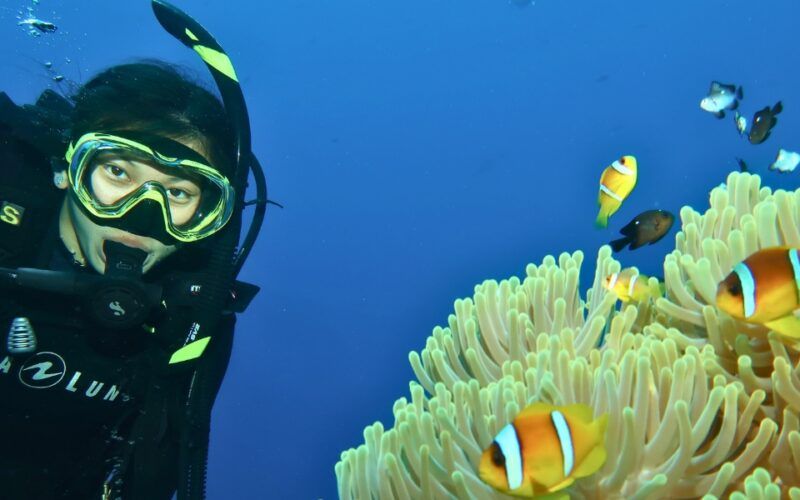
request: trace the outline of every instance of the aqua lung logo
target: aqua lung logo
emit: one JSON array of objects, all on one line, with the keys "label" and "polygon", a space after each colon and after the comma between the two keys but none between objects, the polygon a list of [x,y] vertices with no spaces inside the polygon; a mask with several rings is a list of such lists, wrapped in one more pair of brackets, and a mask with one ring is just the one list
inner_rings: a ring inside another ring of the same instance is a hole
[{"label": "aqua lung logo", "polygon": [[84,376],[81,371],[73,370],[67,370],[66,361],[59,355],[53,352],[43,351],[28,358],[17,368],[18,357],[6,356],[0,360],[0,376],[16,372],[20,383],[31,389],[42,389],[61,390],[90,398],[95,398],[110,402],[120,399],[127,402],[130,398],[128,394],[122,393],[116,384],[110,384]]},{"label": "aqua lung logo", "polygon": [[19,379],[22,384],[33,389],[44,389],[52,387],[58,384],[64,377],[66,370],[66,365],[62,357],[52,352],[43,351],[38,353],[27,360],[21,368],[19,372]]}]

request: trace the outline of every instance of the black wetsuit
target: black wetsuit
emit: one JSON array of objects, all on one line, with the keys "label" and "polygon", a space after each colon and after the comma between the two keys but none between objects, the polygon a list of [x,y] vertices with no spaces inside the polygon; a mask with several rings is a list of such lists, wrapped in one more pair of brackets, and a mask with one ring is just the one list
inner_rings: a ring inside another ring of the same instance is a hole
[{"label": "black wetsuit", "polygon": [[[155,321],[155,333],[147,333],[140,325],[127,331],[105,330],[86,321],[79,301],[59,294],[0,287],[0,499],[74,499],[101,498],[105,486],[116,492],[108,498],[169,499],[177,489],[182,444],[207,444],[207,427],[200,426],[198,436],[186,431],[185,409],[193,370],[169,372],[163,369],[171,347]],[[0,93],[0,268],[29,267],[94,274],[93,270],[76,265],[60,240],[58,233],[58,215],[65,192],[54,188],[48,154],[16,131],[11,123],[17,110],[4,94]],[[225,314],[203,357],[205,369],[213,373],[207,386],[208,413],[224,374],[230,354],[235,314]],[[15,319],[27,318],[39,342],[34,353],[13,355],[8,352],[5,339]],[[186,256],[167,260],[149,273],[166,281],[172,264],[186,266]]]}]

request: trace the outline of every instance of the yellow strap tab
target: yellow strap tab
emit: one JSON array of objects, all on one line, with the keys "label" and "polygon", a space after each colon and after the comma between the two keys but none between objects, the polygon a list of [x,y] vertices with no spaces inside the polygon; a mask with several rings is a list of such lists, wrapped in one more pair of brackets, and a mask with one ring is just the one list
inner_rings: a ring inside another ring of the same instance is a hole
[{"label": "yellow strap tab", "polygon": [[195,45],[193,48],[200,56],[204,61],[229,78],[238,83],[238,79],[232,64],[229,58],[225,53],[200,45]]},{"label": "yellow strap tab", "polygon": [[169,364],[174,364],[198,358],[202,355],[211,337],[205,337],[188,344],[173,353],[169,361]]},{"label": "yellow strap tab", "polygon": [[198,37],[186,27],[185,33],[191,40],[198,43],[192,46],[193,48],[205,62],[229,78],[238,83],[238,79],[232,64],[228,56],[223,52],[218,51],[205,46],[201,45]]},{"label": "yellow strap tab", "polygon": [[192,31],[187,28],[185,28],[185,32],[188,37],[192,40],[198,43],[199,39]]}]

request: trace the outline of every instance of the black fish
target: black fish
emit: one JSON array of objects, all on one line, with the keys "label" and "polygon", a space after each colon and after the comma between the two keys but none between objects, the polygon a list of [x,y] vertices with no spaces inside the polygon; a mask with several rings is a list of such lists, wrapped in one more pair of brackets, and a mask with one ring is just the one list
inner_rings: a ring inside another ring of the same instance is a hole
[{"label": "black fish", "polygon": [[630,250],[634,250],[646,244],[653,244],[663,238],[673,225],[674,219],[674,215],[668,211],[662,210],[648,210],[638,215],[624,227],[619,232],[626,237],[609,242],[614,252],[618,252],[626,246],[630,244]]},{"label": "black fish", "polygon": [[740,158],[736,158],[737,163],[739,167],[740,172],[748,172],[748,168],[745,162],[745,161]]},{"label": "black fish", "polygon": [[777,119],[776,115],[782,111],[782,104],[779,100],[771,109],[768,105],[755,113],[751,126],[748,138],[751,144],[759,144],[765,141],[769,136],[771,131],[777,123]]}]

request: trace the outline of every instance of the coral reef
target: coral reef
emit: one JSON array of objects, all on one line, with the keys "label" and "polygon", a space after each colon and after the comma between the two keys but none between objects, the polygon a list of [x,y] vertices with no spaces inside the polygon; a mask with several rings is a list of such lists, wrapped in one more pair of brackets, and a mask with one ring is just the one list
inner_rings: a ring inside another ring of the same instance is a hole
[{"label": "coral reef", "polygon": [[[762,189],[759,176],[732,172],[725,185],[711,191],[710,208],[702,215],[685,206],[681,211],[682,228],[676,237],[676,248],[664,260],[666,295],[655,302],[616,307],[616,297],[601,286],[606,276],[621,269],[606,245],[599,250],[592,284],[583,300],[579,288],[583,252],[546,257],[540,266],[529,264],[523,281],[515,277],[499,282],[489,280],[475,287],[474,297],[456,301],[446,327],[436,327],[423,350],[408,357],[418,380],[410,383],[410,401],[403,397],[394,404],[395,425],[388,430],[378,422],[364,429],[364,444],[343,453],[335,468],[341,499],[510,499],[481,482],[476,473],[482,450],[490,444],[495,434],[530,402],[540,400],[559,405],[583,403],[593,407],[595,415],[610,414],[605,442],[609,458],[597,474],[579,480],[567,490],[573,499],[646,499],[669,498],[800,499],[800,353],[765,329],[734,320],[714,307],[716,285],[737,263],[759,248],[778,245],[800,246],[800,193]],[[660,285],[652,277],[648,285],[655,289]]]}]

